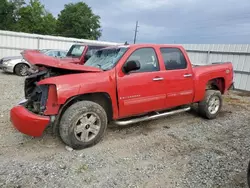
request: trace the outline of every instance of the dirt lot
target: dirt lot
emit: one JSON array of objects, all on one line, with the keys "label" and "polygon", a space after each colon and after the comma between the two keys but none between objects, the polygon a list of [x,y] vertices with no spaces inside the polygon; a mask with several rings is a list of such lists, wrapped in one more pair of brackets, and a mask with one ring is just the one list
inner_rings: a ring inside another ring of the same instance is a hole
[{"label": "dirt lot", "polygon": [[52,136],[49,128],[42,138],[31,138],[20,133],[13,128],[9,120],[9,110],[23,98],[23,79],[14,75],[0,73],[0,89],[1,93],[0,104],[0,187],[97,187],[108,188],[117,187],[121,188],[136,187],[162,187],[166,188],[177,187],[246,187],[246,170],[250,155],[250,97],[232,93],[225,98],[225,103],[222,111],[216,120],[208,121],[197,116],[195,112],[184,113],[167,118],[143,123],[128,127],[117,127],[111,124],[103,141],[94,147],[79,151],[68,151],[59,138]]}]

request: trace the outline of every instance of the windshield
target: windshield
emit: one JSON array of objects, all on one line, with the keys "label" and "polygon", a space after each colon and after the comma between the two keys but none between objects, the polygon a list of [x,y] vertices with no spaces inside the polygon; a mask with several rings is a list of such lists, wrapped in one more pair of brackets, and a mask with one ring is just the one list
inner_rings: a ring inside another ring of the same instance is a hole
[{"label": "windshield", "polygon": [[100,68],[103,70],[108,70],[112,69],[124,54],[127,50],[129,48],[122,47],[120,48],[113,48],[103,49],[99,50],[92,55],[87,61],[84,65],[89,66]]},{"label": "windshield", "polygon": [[81,57],[82,54],[85,48],[85,46],[81,45],[72,45],[72,46],[68,52],[66,56],[69,57],[74,57],[78,58]]}]

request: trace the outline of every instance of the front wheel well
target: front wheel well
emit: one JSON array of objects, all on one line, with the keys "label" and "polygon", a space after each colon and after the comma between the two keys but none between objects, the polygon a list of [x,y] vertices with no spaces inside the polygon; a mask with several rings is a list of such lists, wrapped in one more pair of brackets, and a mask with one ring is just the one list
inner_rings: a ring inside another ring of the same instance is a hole
[{"label": "front wheel well", "polygon": [[60,113],[59,115],[61,116],[68,107],[77,102],[80,101],[86,100],[94,102],[98,104],[103,107],[107,115],[108,121],[111,121],[113,117],[113,114],[112,101],[108,93],[101,92],[99,93],[92,93],[80,95],[72,97],[69,99],[67,101],[61,108]]}]

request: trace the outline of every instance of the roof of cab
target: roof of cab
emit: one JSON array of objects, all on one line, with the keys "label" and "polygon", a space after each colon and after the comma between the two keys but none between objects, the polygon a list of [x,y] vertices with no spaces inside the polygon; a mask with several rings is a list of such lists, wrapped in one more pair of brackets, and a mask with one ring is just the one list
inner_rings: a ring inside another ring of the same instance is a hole
[{"label": "roof of cab", "polygon": [[105,48],[105,49],[118,48],[131,48],[146,47],[177,47],[179,48],[183,46],[176,44],[149,44],[145,43],[147,44],[136,44],[120,45],[110,46]]}]

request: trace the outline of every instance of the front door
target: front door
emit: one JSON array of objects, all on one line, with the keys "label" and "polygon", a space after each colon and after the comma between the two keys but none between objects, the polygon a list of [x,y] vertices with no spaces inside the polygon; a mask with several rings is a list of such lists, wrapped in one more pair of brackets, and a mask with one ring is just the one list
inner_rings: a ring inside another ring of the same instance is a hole
[{"label": "front door", "polygon": [[138,115],[144,113],[156,110],[163,109],[164,107],[164,103],[166,98],[166,94],[164,88],[164,81],[162,78],[165,71],[160,71],[159,61],[153,48],[139,48],[132,53],[129,57],[126,62],[132,60],[138,60],[141,66],[139,70],[128,74],[118,75],[117,81],[119,110],[119,117],[125,117],[134,115]]},{"label": "front door", "polygon": [[168,108],[174,107],[187,104],[192,103],[194,95],[194,77],[190,63],[188,64],[186,59],[182,51],[178,48],[169,48],[165,47],[160,49],[162,57],[164,61],[165,67],[164,82],[165,82],[164,86],[166,95],[165,107]]}]

